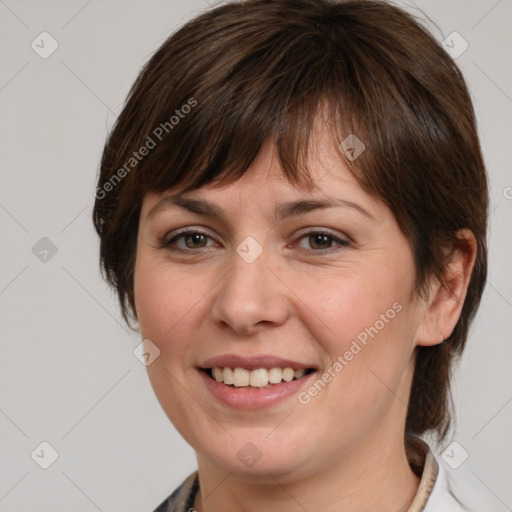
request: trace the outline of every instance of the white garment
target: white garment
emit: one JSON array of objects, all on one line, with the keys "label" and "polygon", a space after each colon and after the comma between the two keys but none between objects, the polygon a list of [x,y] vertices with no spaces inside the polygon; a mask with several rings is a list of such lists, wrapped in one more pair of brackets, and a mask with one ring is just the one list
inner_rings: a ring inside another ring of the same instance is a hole
[{"label": "white garment", "polygon": [[448,484],[448,475],[442,465],[438,464],[439,469],[434,487],[428,500],[423,512],[469,512],[469,510],[460,504],[454,496],[450,492]]},{"label": "white garment", "polygon": [[420,483],[416,494],[407,512],[471,512],[460,503],[450,487],[449,476],[443,466],[438,463],[427,443],[419,438],[408,436],[406,441],[409,447],[409,463],[413,462],[417,466],[423,466],[422,470]]}]

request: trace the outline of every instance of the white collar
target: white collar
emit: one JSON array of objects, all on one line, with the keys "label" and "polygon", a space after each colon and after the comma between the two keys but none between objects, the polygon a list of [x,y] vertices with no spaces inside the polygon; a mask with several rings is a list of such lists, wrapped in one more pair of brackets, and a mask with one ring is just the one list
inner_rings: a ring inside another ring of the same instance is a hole
[{"label": "white collar", "polygon": [[412,469],[419,475],[421,474],[421,479],[415,497],[406,512],[460,512],[469,511],[457,499],[450,489],[448,476],[443,466],[438,463],[433,454],[428,444],[420,438],[408,436],[406,438],[406,447],[407,457]]}]

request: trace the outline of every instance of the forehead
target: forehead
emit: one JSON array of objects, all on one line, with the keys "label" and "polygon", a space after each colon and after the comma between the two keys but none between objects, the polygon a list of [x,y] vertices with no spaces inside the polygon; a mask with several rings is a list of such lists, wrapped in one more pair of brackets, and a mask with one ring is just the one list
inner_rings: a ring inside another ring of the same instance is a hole
[{"label": "forehead", "polygon": [[[347,166],[345,157],[340,149],[339,144],[334,137],[325,131],[315,133],[308,150],[307,169],[312,181],[311,187],[291,183],[284,175],[277,154],[275,142],[269,139],[263,145],[257,157],[240,179],[226,183],[221,181],[203,186],[185,194],[183,196],[208,199],[215,203],[233,207],[243,207],[256,202],[260,204],[275,204],[305,198],[319,198],[338,197],[347,202],[360,203],[366,209],[378,210],[383,207],[381,201],[365,192],[361,187]],[[165,197],[180,195],[180,188],[174,188],[158,193],[149,192],[144,198],[142,216],[148,213]]]}]

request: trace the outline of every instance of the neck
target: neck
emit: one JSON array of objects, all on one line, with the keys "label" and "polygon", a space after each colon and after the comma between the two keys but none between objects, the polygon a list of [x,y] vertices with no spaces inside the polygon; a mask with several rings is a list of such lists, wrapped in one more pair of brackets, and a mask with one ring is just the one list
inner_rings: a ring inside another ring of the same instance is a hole
[{"label": "neck", "polygon": [[289,512],[302,509],[332,512],[359,510],[377,510],[384,512],[406,511],[415,496],[420,481],[411,469],[407,460],[402,436],[393,443],[386,443],[382,437],[371,443],[366,439],[363,445],[333,457],[317,473],[296,479],[284,478],[263,471],[256,477],[219,471],[202,458],[198,457],[200,490],[193,506],[197,512],[254,512],[264,510],[271,512]]}]

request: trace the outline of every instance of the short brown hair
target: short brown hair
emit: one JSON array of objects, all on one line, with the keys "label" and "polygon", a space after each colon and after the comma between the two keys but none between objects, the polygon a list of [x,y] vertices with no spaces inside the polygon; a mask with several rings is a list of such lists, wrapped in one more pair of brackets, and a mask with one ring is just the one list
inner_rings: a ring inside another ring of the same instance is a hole
[{"label": "short brown hair", "polygon": [[468,227],[478,240],[476,260],[461,315],[454,330],[446,342],[432,347],[419,347],[406,422],[406,433],[420,435],[431,429],[443,441],[451,424],[450,378],[453,359],[461,355],[485,285],[487,267],[486,228],[488,202],[486,174],[476,129],[472,103],[461,71],[434,38],[410,15],[386,2],[369,0],[248,0],[220,5],[189,22],[167,40],[143,68],[109,137],[103,152],[93,217],[100,240],[100,260],[105,277],[118,293],[125,321],[135,318],[133,278],[140,208],[146,191],[161,192],[178,185],[188,192],[213,182],[226,183],[240,178],[257,156],[265,140],[274,140],[284,175],[295,185],[311,186],[307,165],[307,152],[315,116],[323,112],[340,143],[351,133],[363,141],[367,149],[355,160],[346,162],[360,185],[389,206],[412,247],[416,271],[416,292],[424,294],[429,276],[441,279],[447,262],[446,249],[457,245],[456,230]]}]

